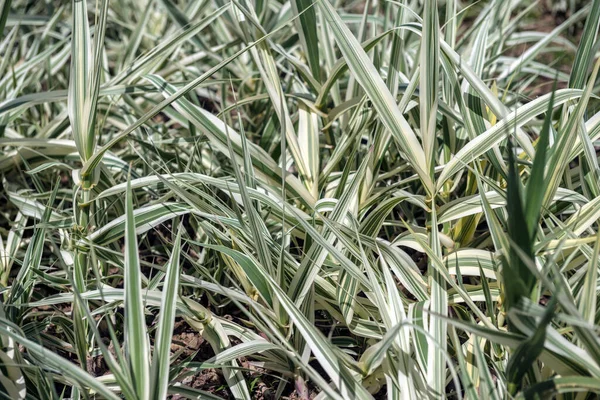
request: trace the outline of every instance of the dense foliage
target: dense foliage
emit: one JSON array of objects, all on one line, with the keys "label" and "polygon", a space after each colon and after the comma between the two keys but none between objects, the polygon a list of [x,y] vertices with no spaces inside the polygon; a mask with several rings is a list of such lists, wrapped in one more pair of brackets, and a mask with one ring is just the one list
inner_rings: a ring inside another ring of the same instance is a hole
[{"label": "dense foliage", "polygon": [[600,133],[596,82],[600,1],[564,2],[558,10],[530,0],[411,0],[351,2],[332,1],[204,0],[3,0],[0,4],[0,172],[2,176],[0,230],[0,397],[38,399],[290,398],[303,399],[537,398],[592,399],[600,389],[600,338],[598,334],[600,171],[596,146]]}]

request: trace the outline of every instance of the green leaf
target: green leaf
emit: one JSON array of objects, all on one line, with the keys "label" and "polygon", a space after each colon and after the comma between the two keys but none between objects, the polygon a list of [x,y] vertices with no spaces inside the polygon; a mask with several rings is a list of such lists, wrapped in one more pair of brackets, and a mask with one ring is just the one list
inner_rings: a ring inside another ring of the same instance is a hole
[{"label": "green leaf", "polygon": [[320,67],[319,46],[319,42],[317,34],[317,26],[316,13],[314,7],[314,3],[308,0],[293,0],[291,4],[296,15],[299,15],[299,29],[298,29],[301,40],[313,77],[318,81],[320,81]]},{"label": "green leaf", "polygon": [[138,245],[135,220],[133,210],[133,193],[130,187],[130,181],[128,178],[128,189],[126,193],[125,245],[124,285],[125,331],[125,339],[126,353],[134,382],[134,386],[140,399],[147,399],[150,395],[150,357],[146,322],[145,317],[145,307],[142,295],[142,281],[141,270],[138,252]]},{"label": "green leaf", "polygon": [[179,290],[180,268],[181,238],[184,227],[180,226],[174,243],[173,244],[171,257],[168,264],[163,286],[163,296],[161,304],[151,369],[152,383],[152,398],[157,400],[165,398],[168,390],[169,381],[170,359],[170,352],[177,305],[177,298]]},{"label": "green leaf", "polygon": [[336,41],[354,76],[372,102],[382,121],[388,130],[392,132],[393,136],[398,142],[405,156],[417,173],[428,191],[433,191],[433,184],[426,165],[425,154],[412,129],[400,111],[395,100],[367,55],[351,32],[344,24],[340,17],[328,1],[320,1],[318,4],[334,34]]},{"label": "green leaf", "polygon": [[216,250],[234,259],[242,268],[252,283],[267,303],[271,306],[273,301],[270,288],[269,287],[268,282],[264,277],[268,275],[267,271],[265,271],[263,267],[257,263],[248,256],[236,251],[223,246],[207,244],[203,244],[204,247]]},{"label": "green leaf", "polygon": [[76,385],[80,385],[93,390],[107,399],[114,400],[120,399],[116,394],[103,384],[96,378],[90,375],[78,366],[53,352],[49,351],[41,345],[26,338],[23,334],[16,332],[10,327],[11,323],[4,319],[0,319],[0,334],[10,337],[16,342],[19,343],[37,356],[43,358],[47,365],[61,372],[65,380]]},{"label": "green leaf", "polygon": [[508,390],[513,396],[521,385],[521,381],[532,365],[541,353],[543,349],[546,336],[546,327],[550,324],[553,317],[556,300],[554,298],[547,307],[542,318],[539,322],[535,332],[532,336],[521,343],[510,357],[507,367]]},{"label": "green leaf", "polygon": [[420,56],[420,60],[421,68],[419,94],[420,100],[420,123],[421,133],[424,151],[427,164],[427,170],[433,173],[436,162],[435,158],[437,138],[437,113],[439,90],[439,21],[437,8],[438,8],[437,0],[432,0],[424,3],[424,12]]}]

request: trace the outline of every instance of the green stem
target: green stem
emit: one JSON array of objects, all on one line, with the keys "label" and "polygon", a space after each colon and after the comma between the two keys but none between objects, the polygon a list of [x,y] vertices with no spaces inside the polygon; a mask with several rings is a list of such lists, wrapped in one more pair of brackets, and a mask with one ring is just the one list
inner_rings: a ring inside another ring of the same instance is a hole
[{"label": "green stem", "polygon": [[[78,357],[82,367],[90,372],[88,366],[89,357],[88,352],[88,322],[86,318],[85,308],[87,307],[87,302],[75,296],[73,311],[73,320]],[[92,182],[87,179],[81,181],[81,191],[76,214],[78,219],[75,234],[78,239],[86,236],[89,229],[90,221],[90,203]],[[74,290],[81,294],[86,291],[86,279],[88,268],[88,253],[76,248],[73,275],[73,280]]]}]

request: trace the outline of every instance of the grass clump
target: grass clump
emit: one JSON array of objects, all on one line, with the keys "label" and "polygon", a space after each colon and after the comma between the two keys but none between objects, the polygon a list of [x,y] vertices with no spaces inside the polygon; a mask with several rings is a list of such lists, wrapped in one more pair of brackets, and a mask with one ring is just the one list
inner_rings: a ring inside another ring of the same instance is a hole
[{"label": "grass clump", "polygon": [[600,195],[600,171],[596,146],[600,136],[600,114],[597,109],[599,1],[573,2],[553,10],[534,1],[400,1],[366,2],[145,0],[50,1],[8,0],[0,4],[0,167],[3,203],[0,224],[0,397],[15,399],[153,399],[176,398],[295,399],[536,398],[593,399],[600,390],[600,343],[597,327]]}]

